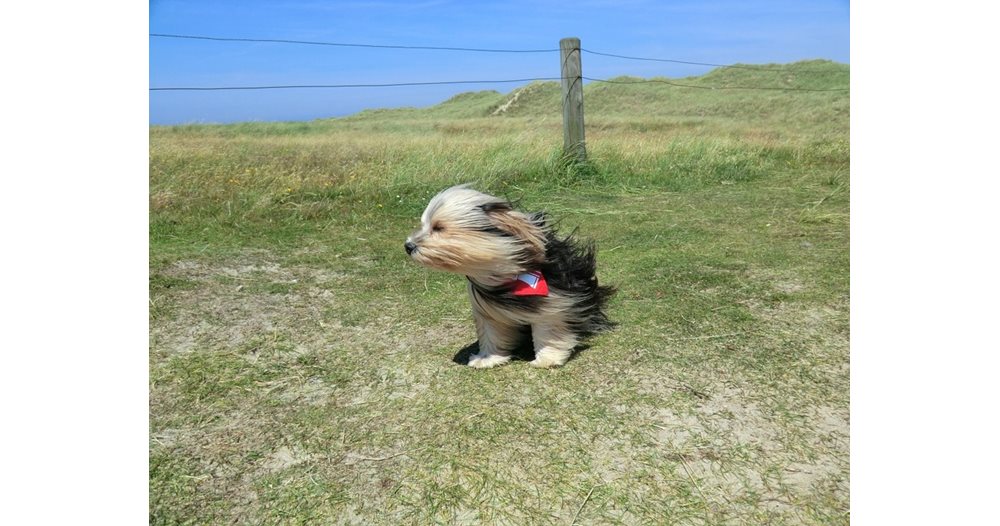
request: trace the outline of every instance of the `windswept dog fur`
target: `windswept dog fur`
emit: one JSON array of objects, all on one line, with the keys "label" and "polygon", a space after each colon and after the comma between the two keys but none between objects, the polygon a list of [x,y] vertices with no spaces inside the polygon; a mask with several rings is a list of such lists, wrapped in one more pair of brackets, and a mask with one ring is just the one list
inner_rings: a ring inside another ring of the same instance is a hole
[{"label": "windswept dog fur", "polygon": [[509,201],[473,190],[467,184],[446,189],[431,199],[421,218],[421,226],[405,242],[405,250],[414,261],[428,267],[466,275],[479,342],[479,352],[471,357],[468,364],[482,369],[506,363],[526,335],[530,334],[535,352],[534,366],[546,368],[564,365],[581,338],[609,329],[613,326],[604,312],[606,302],[615,292],[614,287],[598,285],[594,244],[576,239],[573,234],[561,238],[549,224],[544,213],[527,213],[517,210]]}]

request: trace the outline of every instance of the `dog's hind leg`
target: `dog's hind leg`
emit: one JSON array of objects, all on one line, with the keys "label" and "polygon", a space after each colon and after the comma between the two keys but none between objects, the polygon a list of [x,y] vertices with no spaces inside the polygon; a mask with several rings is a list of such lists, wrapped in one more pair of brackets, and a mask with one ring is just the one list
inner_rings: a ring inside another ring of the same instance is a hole
[{"label": "dog's hind leg", "polygon": [[543,368],[563,366],[569,358],[577,342],[577,336],[566,327],[560,324],[551,323],[541,323],[532,325],[532,336],[536,356],[534,360],[529,363],[533,366]]}]

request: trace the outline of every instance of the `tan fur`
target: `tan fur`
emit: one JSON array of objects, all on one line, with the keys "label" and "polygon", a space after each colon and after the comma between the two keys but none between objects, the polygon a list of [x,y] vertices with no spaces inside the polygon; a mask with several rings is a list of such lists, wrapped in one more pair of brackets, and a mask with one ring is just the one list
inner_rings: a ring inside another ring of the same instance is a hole
[{"label": "tan fur", "polygon": [[431,268],[462,274],[470,278],[468,287],[479,343],[479,352],[470,358],[469,365],[478,368],[492,367],[510,361],[511,352],[521,337],[521,327],[530,326],[536,357],[530,364],[539,367],[561,366],[567,361],[579,338],[567,326],[568,319],[581,315],[579,298],[568,292],[550,288],[549,296],[537,298],[534,310],[511,308],[492,301],[476,289],[502,287],[519,274],[536,269],[545,262],[547,228],[533,221],[531,216],[512,208],[507,201],[476,191],[465,185],[447,189],[432,198],[421,218],[421,226],[406,241],[407,251],[416,262]]},{"label": "tan fur", "polygon": [[532,222],[526,214],[513,210],[500,210],[486,214],[492,218],[499,229],[508,233],[520,240],[528,247],[533,255],[531,260],[538,263],[544,261],[545,251],[545,234],[544,230]]}]

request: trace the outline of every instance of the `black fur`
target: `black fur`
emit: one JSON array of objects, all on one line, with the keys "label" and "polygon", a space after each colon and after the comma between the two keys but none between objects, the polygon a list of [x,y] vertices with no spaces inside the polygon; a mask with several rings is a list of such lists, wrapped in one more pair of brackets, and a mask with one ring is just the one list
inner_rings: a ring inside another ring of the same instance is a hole
[{"label": "black fur", "polygon": [[485,212],[488,213],[496,211],[507,211],[513,209],[513,204],[509,202],[505,201],[497,201],[478,206]]},{"label": "black fur", "polygon": [[578,294],[581,298],[579,305],[582,309],[582,316],[571,320],[571,329],[579,335],[586,336],[614,328],[614,323],[609,320],[604,312],[605,304],[617,292],[613,286],[600,286],[596,274],[596,249],[593,242],[582,242],[576,239],[573,233],[561,239],[554,231],[548,231],[546,242],[546,260],[541,267],[542,273],[550,287]]},{"label": "black fur", "polygon": [[541,296],[513,296],[511,286],[504,286],[492,288],[481,285],[473,280],[469,279],[472,286],[476,293],[473,297],[473,301],[480,301],[480,298],[491,303],[510,309],[514,309],[526,312],[536,312],[545,298]]},{"label": "black fur", "polygon": [[[570,329],[579,336],[589,336],[612,328],[616,325],[608,319],[604,311],[607,302],[616,292],[615,287],[599,285],[596,273],[596,249],[593,242],[583,242],[575,238],[575,231],[562,239],[553,229],[547,229],[545,262],[541,264],[540,269],[550,289],[555,289],[576,294],[580,299],[578,306],[581,310],[580,315],[570,320]],[[474,301],[487,301],[505,308],[531,312],[537,311],[545,298],[540,296],[514,296],[509,286],[490,288],[469,279],[475,293],[473,297]],[[540,226],[545,227],[546,217],[543,212],[532,214],[531,219]]]}]

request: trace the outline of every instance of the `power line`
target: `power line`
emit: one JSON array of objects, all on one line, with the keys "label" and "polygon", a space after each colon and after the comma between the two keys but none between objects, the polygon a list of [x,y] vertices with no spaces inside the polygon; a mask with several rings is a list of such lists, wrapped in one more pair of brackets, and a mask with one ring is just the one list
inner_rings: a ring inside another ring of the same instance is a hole
[{"label": "power line", "polygon": [[362,44],[352,43],[328,42],[275,39],[232,38],[169,34],[149,33],[151,37],[221,41],[253,42],[313,45],[326,46],[372,48],[430,50],[498,53],[537,53],[558,52],[559,48],[551,49],[497,49],[427,46],[393,45]]},{"label": "power line", "polygon": [[[540,81],[561,81],[561,77],[536,77],[532,78],[494,80],[470,80],[382,83],[348,84],[273,85],[251,86],[188,87],[150,87],[149,91],[207,91],[242,90],[299,89],[351,88],[397,87],[438,85],[467,84],[512,83]],[[581,77],[585,80],[613,84],[641,84],[656,83],[665,84],[676,87],[712,90],[761,90],[827,92],[849,91],[849,88],[816,89],[810,88],[739,86],[705,86],[686,84],[660,79],[644,79],[633,81],[620,81],[594,78],[590,77]]]},{"label": "power line", "polygon": [[811,72],[828,71],[822,70],[793,68],[775,68],[762,66],[758,66],[734,64],[722,64],[699,62],[660,58],[638,57],[599,52],[581,48],[582,52],[590,54],[632,60],[663,62],[724,68],[743,69],[762,71],[789,72]]},{"label": "power line", "polygon": [[[343,88],[364,88],[467,84],[507,83],[562,80],[558,77],[533,78],[494,80],[473,80],[379,83],[338,84],[282,85],[247,86],[191,87],[151,87],[149,91],[208,91],[241,90],[302,89]],[[430,50],[502,53],[535,53],[556,52],[560,49],[496,49],[430,46],[387,45],[271,39],[236,38],[150,33],[151,37],[221,41],[256,42],[349,47]],[[645,79],[637,81],[620,81],[583,77],[588,81],[617,84],[661,83],[677,87],[714,90],[766,90],[789,91],[849,91],[849,89],[821,89],[777,87],[731,86],[706,86],[686,84],[660,79]],[[647,57],[637,57],[599,52],[581,48],[580,52],[623,59],[677,63],[682,64],[767,71],[789,71],[800,72],[821,70],[811,70],[761,67],[732,64],[719,64]]]},{"label": "power line", "polygon": [[333,84],[311,85],[285,85],[251,86],[205,87],[150,87],[149,91],[204,91],[227,90],[253,90],[331,88],[362,88],[385,87],[417,86],[459,84],[511,83],[537,81],[553,81],[562,80],[558,77],[540,77],[531,78],[500,80],[469,80],[447,81],[412,82],[373,84]]},{"label": "power line", "polygon": [[712,90],[765,90],[788,91],[829,92],[838,92],[849,91],[849,88],[833,88],[827,89],[811,88],[771,87],[741,86],[703,86],[678,83],[661,79],[643,79],[635,81],[620,81],[600,79],[588,77],[582,77],[583,79],[595,82],[614,84],[636,84],[659,83],[665,84],[677,87],[688,88]]},{"label": "power line", "polygon": [[[456,47],[400,45],[390,45],[368,44],[277,39],[240,38],[150,33],[151,37],[216,41],[273,43],[345,47],[424,50],[474,52],[499,53],[543,53],[558,52],[559,48],[549,49],[499,49]],[[759,71],[788,72],[826,72],[826,70],[757,66],[734,64],[723,64],[691,61],[667,58],[639,57],[589,50],[581,47],[580,51],[588,54],[630,60],[649,61],[737,69],[743,69]]]}]

